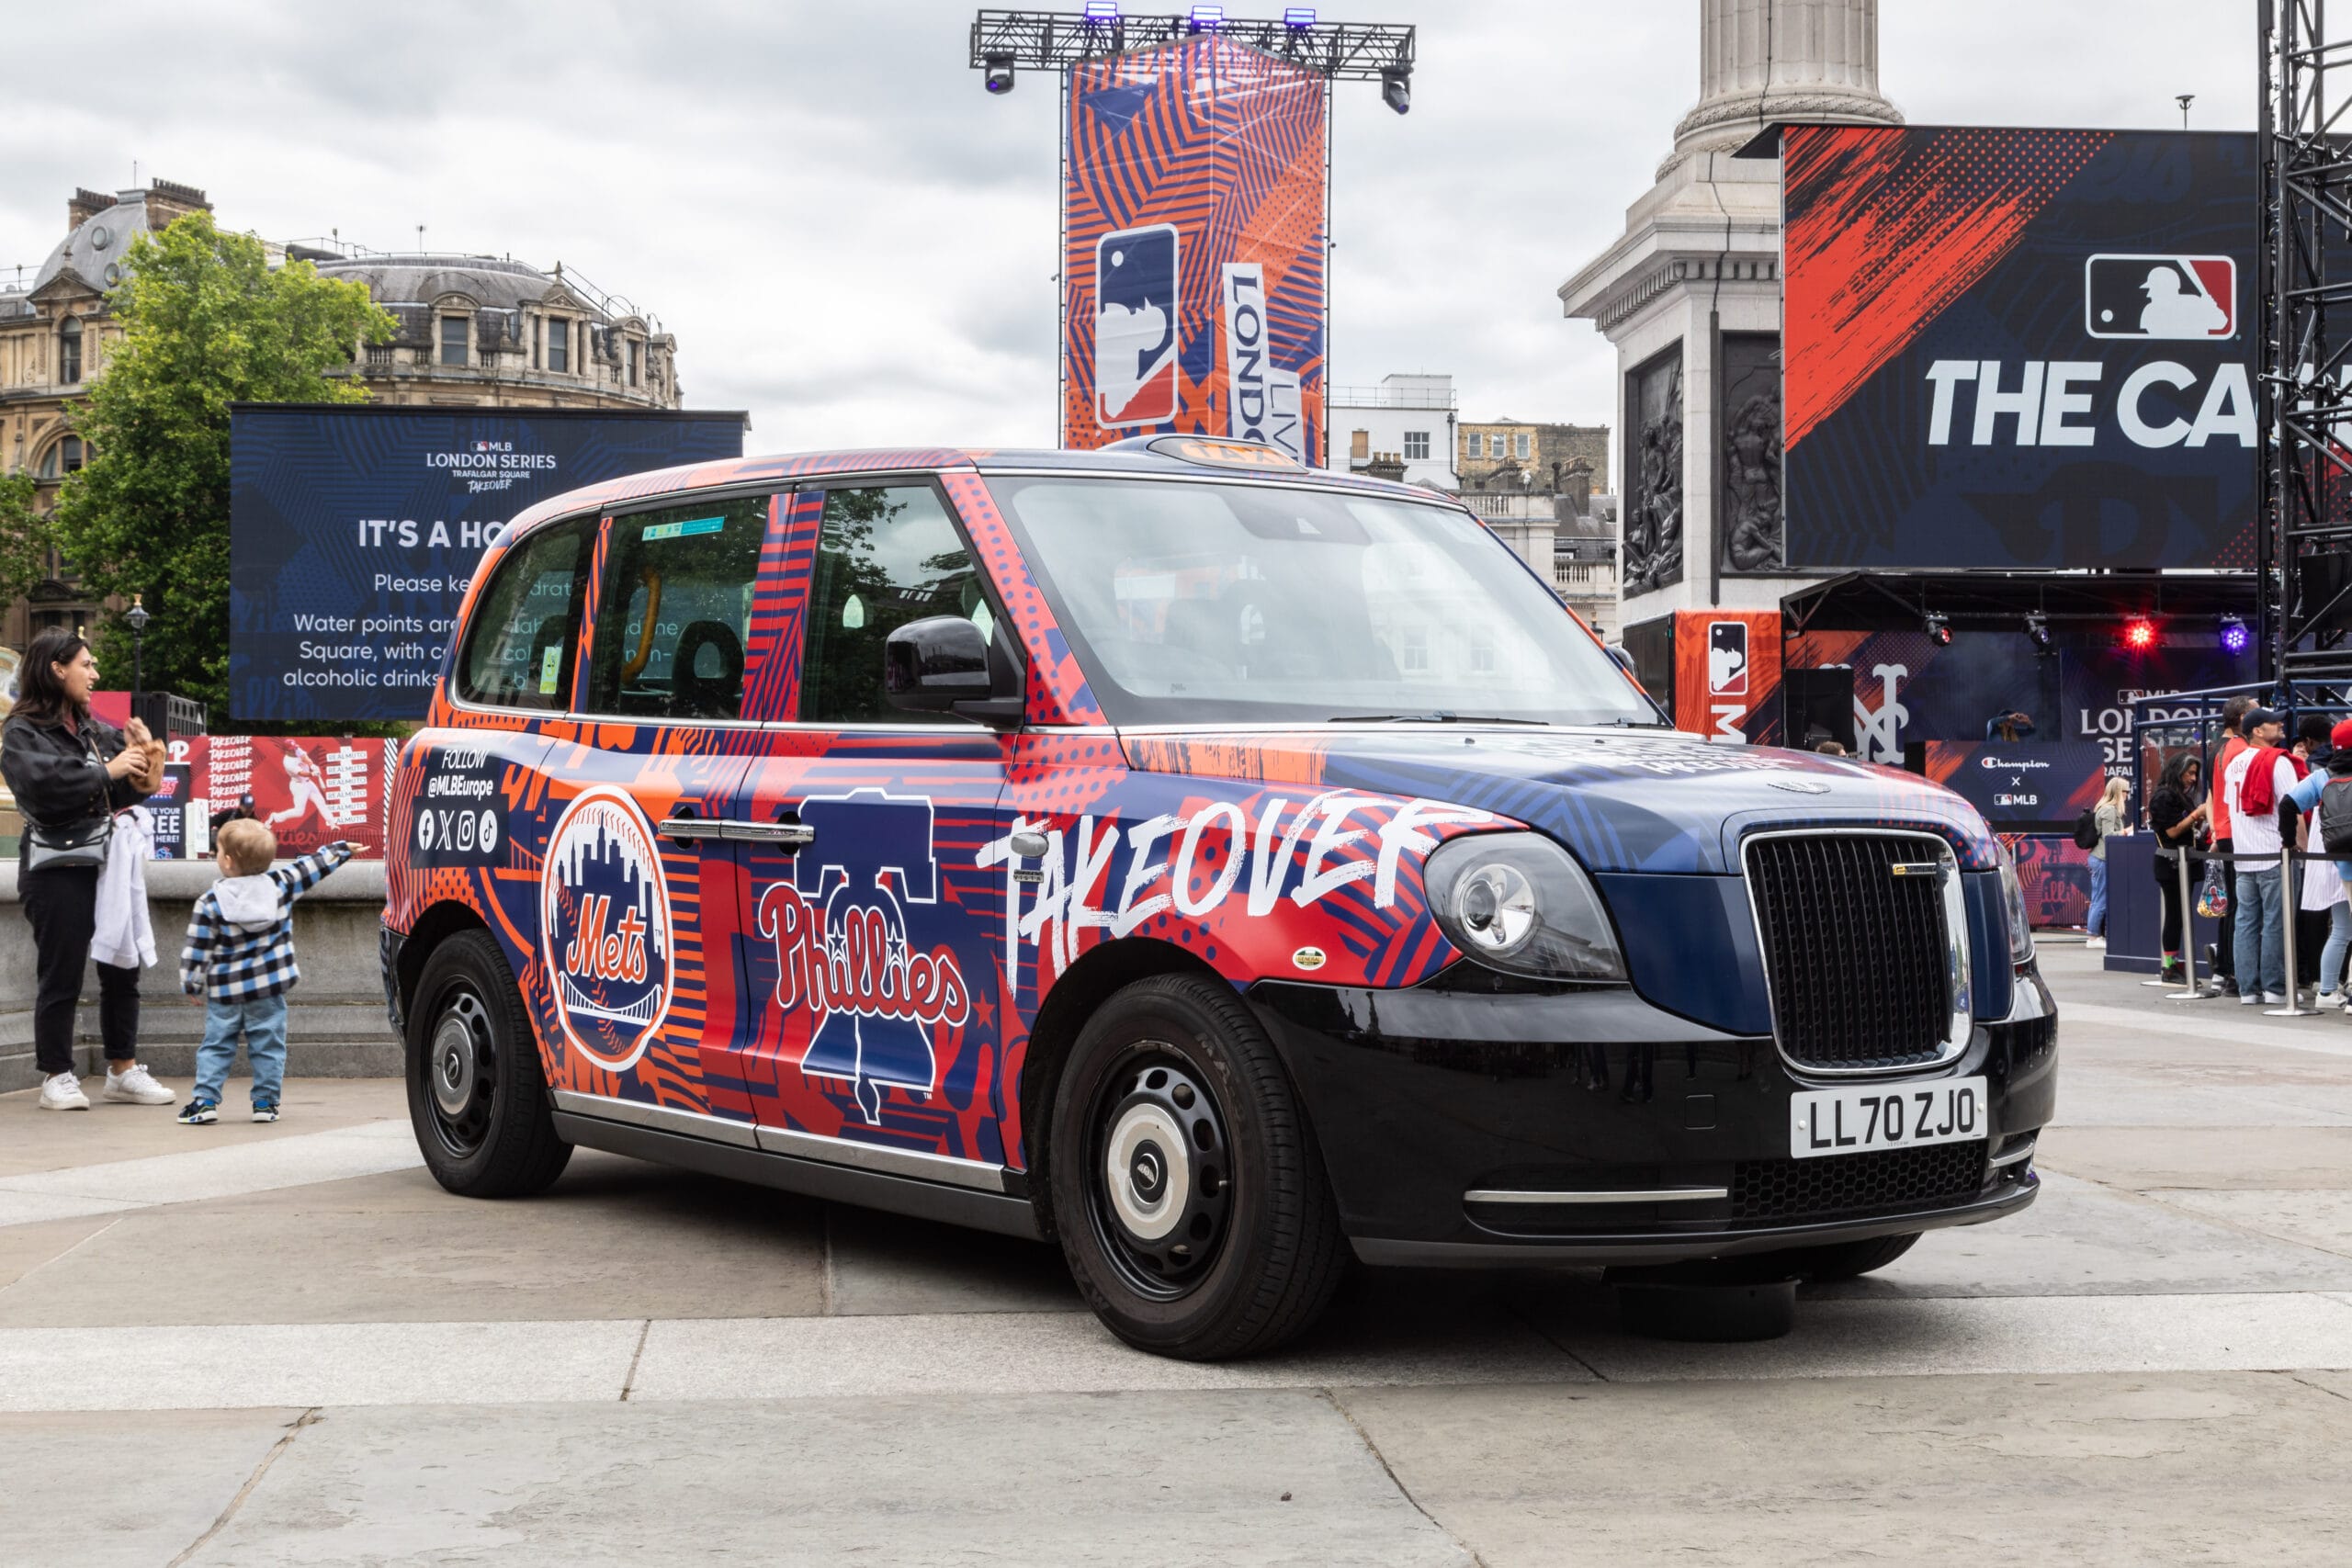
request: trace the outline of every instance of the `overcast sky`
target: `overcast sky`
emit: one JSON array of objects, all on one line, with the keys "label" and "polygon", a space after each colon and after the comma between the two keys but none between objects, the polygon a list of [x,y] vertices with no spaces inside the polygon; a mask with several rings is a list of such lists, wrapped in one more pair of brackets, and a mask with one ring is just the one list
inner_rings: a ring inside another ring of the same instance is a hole
[{"label": "overcast sky", "polygon": [[[67,195],[157,175],[207,189],[222,223],[282,241],[328,233],[387,249],[453,248],[566,265],[656,316],[675,335],[688,404],[752,411],[751,451],[925,442],[1050,445],[1055,437],[1056,92],[1041,76],[992,101],[966,64],[971,5],[924,0],[514,4],[447,0],[356,8],[302,0],[108,0],[98,36],[80,6],[6,0],[9,84],[0,95],[0,265],[37,265],[62,236]],[[1354,0],[1328,17],[1419,24],[1419,63],[1409,118],[1390,115],[1368,84],[1340,85],[1333,203],[1333,380],[1361,385],[1393,370],[1451,371],[1466,417],[1607,422],[1613,356],[1591,326],[1561,319],[1555,288],[1618,233],[1697,92],[1697,0]],[[2254,113],[2254,9],[2228,0],[1887,0],[1882,10],[1882,86],[1915,123],[2177,126],[2176,94],[2196,93],[2192,126],[2250,130]],[[1281,6],[1230,5],[1236,16],[1276,15]]]}]

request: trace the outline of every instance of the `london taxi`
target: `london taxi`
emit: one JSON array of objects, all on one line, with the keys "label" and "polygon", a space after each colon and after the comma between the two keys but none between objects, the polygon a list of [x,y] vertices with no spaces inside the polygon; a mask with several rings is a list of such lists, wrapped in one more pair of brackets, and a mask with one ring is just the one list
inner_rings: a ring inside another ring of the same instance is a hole
[{"label": "london taxi", "polygon": [[1416,488],[1306,470],[1263,448],[1166,436],[1091,453],[899,450],[736,461],[645,474],[554,498],[514,519],[475,577],[430,715],[399,758],[382,964],[424,1159],[451,1192],[490,1198],[544,1190],[583,1145],[812,1195],[1054,1241],[1101,1320],[1134,1346],[1201,1359],[1268,1349],[1315,1321],[1352,1255],[1378,1266],[1657,1262],[1759,1254],[1818,1280],[1883,1267],[1927,1231],[2012,1214],[2035,1198],[2034,1139],[2054,1107],[2055,1017],[2003,848],[1960,797],[1907,774],[1803,752],[1709,745],[1679,734],[1536,576],[1457,503]]}]

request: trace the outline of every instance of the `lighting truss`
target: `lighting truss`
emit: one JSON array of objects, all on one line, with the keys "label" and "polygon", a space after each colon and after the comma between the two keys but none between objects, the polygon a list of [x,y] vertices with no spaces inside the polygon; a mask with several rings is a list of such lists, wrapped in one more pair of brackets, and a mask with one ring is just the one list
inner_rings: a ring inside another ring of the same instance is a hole
[{"label": "lighting truss", "polygon": [[2260,317],[2258,584],[2256,639],[2267,680],[2341,682],[2352,677],[2352,18],[2340,7],[2331,18],[2326,0],[2258,0],[2262,82],[2257,145],[2261,225],[2256,294]]},{"label": "lighting truss", "polygon": [[984,70],[1004,59],[1021,69],[1059,72],[1085,60],[1166,44],[1211,32],[1290,62],[1329,79],[1382,81],[1384,72],[1410,71],[1415,60],[1416,28],[1410,25],[1315,22],[1300,25],[1278,19],[1229,18],[1204,26],[1188,14],[1090,17],[1082,12],[979,10],[970,34],[970,66]]}]

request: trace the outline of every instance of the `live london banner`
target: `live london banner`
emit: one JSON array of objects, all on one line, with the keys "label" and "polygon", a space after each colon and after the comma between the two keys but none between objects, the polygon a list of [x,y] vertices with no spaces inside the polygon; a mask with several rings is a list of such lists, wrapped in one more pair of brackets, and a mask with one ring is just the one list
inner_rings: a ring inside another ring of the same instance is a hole
[{"label": "live london banner", "polygon": [[741,457],[742,414],[731,412],[467,411],[372,405],[240,405],[232,410],[232,563],[231,709],[235,719],[285,721],[401,720],[423,716],[461,600],[482,552],[506,521],[543,498],[606,479],[675,465]]},{"label": "live london banner", "polygon": [[1063,197],[1065,239],[1062,446],[1089,449],[1143,434],[1223,435],[1271,445],[1310,466],[1323,461],[1326,297],[1326,83],[1311,71],[1207,32],[1195,39],[1081,62],[1070,71]]}]

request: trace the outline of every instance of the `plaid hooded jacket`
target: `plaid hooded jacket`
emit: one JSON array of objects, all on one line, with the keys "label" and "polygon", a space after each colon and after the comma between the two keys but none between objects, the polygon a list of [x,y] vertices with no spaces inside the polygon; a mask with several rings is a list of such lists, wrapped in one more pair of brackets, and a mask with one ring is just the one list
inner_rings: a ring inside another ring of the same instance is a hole
[{"label": "plaid hooded jacket", "polygon": [[199,897],[194,908],[181,960],[180,976],[184,992],[225,1001],[250,1001],[283,994],[300,980],[292,933],[292,903],[348,860],[354,849],[340,840],[265,874],[223,879]]}]

